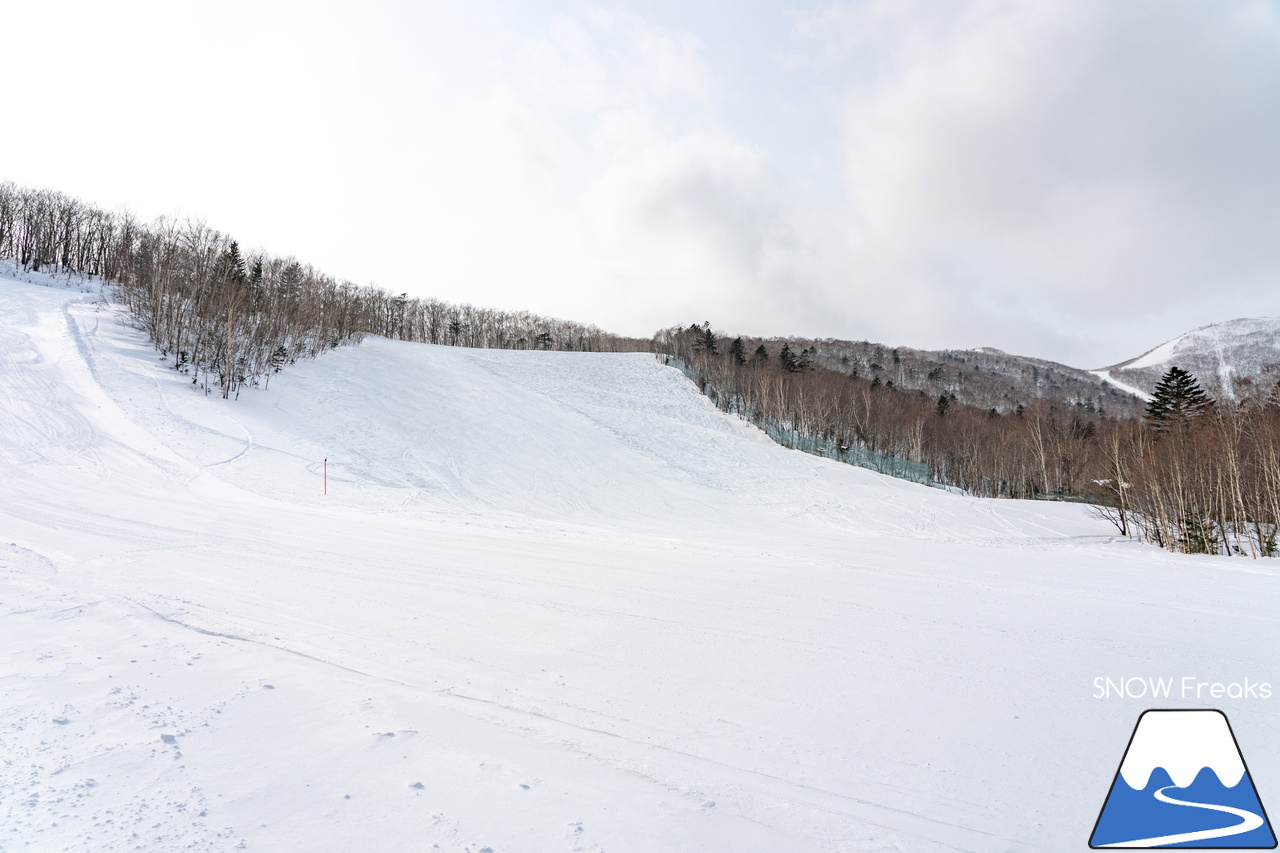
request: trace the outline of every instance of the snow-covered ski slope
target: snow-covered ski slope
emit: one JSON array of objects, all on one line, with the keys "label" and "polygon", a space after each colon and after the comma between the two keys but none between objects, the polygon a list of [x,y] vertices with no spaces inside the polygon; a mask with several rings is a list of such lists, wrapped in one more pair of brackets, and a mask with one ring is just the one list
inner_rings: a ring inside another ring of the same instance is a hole
[{"label": "snow-covered ski slope", "polygon": [[[641,355],[475,351],[372,340],[293,367],[232,403],[200,394],[109,307],[76,288],[0,280],[0,848],[7,850],[526,851],[1050,851],[1083,849],[1137,715],[1145,706],[1204,707],[1205,702],[1094,700],[1094,677],[1191,675],[1210,682],[1277,679],[1276,569],[1270,561],[1180,557],[1123,541],[1076,505],[973,500],[785,450],[712,406],[677,372]],[[1223,700],[1264,800],[1280,785],[1276,700]]]}]

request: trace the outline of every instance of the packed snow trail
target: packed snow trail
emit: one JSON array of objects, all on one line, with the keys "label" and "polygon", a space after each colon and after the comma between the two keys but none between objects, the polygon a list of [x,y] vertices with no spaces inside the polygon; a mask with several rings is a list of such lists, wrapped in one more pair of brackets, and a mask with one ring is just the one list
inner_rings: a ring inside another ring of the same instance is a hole
[{"label": "packed snow trail", "polygon": [[[1177,556],[1121,540],[1077,505],[972,500],[783,449],[713,406],[677,372],[641,355],[476,351],[373,340],[292,367],[233,403],[200,394],[108,306],[73,288],[0,281],[0,642],[6,669],[0,684],[0,848],[36,850],[345,850],[928,851],[1059,850],[1083,847],[1141,702],[1092,700],[1095,676],[1189,674],[1208,680],[1271,679],[1275,668],[1277,587],[1271,562]],[[1224,701],[1262,787],[1280,775],[1273,702]],[[329,458],[329,496],[321,495],[321,460]]]}]

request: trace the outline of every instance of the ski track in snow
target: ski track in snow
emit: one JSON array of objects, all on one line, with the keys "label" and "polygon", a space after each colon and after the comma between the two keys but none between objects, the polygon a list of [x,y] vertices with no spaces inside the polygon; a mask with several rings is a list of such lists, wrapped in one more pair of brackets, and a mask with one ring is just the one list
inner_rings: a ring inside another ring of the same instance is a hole
[{"label": "ski track in snow", "polygon": [[1152,399],[1152,395],[1134,386],[1125,383],[1112,377],[1109,370],[1099,370],[1089,371],[1089,372],[1122,391],[1135,396],[1142,400],[1149,401]]},{"label": "ski track in snow", "polygon": [[[1141,703],[1091,699],[1097,675],[1191,674],[1214,681],[1266,676],[1275,665],[1277,585],[1271,563],[1171,555],[1123,540],[1077,505],[980,500],[929,489],[777,447],[753,427],[719,412],[679,373],[643,355],[478,351],[371,340],[295,366],[233,403],[197,392],[106,305],[59,281],[31,274],[29,282],[0,281],[0,697],[0,849],[66,851],[151,850],[774,851],[1053,851],[1083,846]],[[1273,702],[1228,707],[1259,779],[1280,778]],[[329,458],[329,496],[321,495],[321,460]]]}]

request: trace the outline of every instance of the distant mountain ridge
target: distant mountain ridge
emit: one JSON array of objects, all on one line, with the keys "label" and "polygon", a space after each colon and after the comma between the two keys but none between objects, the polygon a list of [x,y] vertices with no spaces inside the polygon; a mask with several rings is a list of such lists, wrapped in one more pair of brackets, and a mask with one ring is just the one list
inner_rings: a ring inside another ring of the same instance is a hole
[{"label": "distant mountain ridge", "polygon": [[1141,413],[1146,402],[1139,396],[1092,372],[1044,359],[1012,354],[993,348],[930,350],[891,346],[867,341],[781,337],[775,338],[743,338],[748,355],[761,343],[775,359],[784,342],[795,354],[807,356],[808,362],[817,367],[880,381],[903,391],[916,391],[933,398],[945,395],[958,402],[1007,413],[1042,399],[1058,402],[1101,416],[1133,416]]},{"label": "distant mountain ridge", "polygon": [[1058,401],[1104,417],[1141,415],[1156,383],[1174,365],[1192,372],[1211,396],[1232,398],[1248,383],[1280,381],[1280,317],[1237,319],[1203,326],[1158,345],[1139,356],[1096,370],[1081,369],[1048,360],[1012,354],[995,348],[926,350],[861,341],[796,337],[744,338],[748,353],[762,343],[774,357],[784,343],[814,366],[880,380],[901,390],[950,397],[960,402],[1005,412],[1041,399]]},{"label": "distant mountain ridge", "polygon": [[1127,386],[1149,393],[1162,375],[1174,365],[1193,373],[1212,396],[1232,398],[1239,392],[1232,387],[1244,382],[1274,381],[1280,373],[1280,317],[1265,318],[1242,318],[1203,326],[1172,339],[1135,358],[1099,370],[1096,374],[1112,380],[1119,386]]}]

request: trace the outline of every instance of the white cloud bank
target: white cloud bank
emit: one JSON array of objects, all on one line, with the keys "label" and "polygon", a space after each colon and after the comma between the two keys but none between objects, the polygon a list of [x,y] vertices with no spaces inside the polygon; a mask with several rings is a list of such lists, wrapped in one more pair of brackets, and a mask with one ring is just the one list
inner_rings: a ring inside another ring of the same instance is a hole
[{"label": "white cloud bank", "polygon": [[12,10],[9,67],[23,89],[42,94],[0,128],[0,177],[53,186],[104,204],[125,203],[146,215],[183,209],[251,243],[298,255],[338,274],[414,293],[559,314],[632,334],[705,319],[732,331],[842,336],[921,346],[995,346],[1091,366],[1123,358],[1195,325],[1239,315],[1280,314],[1280,164],[1280,15],[1263,0],[1203,3],[1011,2],[926,3],[909,0],[794,7],[722,2],[617,6],[510,4],[233,2],[206,8],[136,1],[111,5],[52,2]]}]

